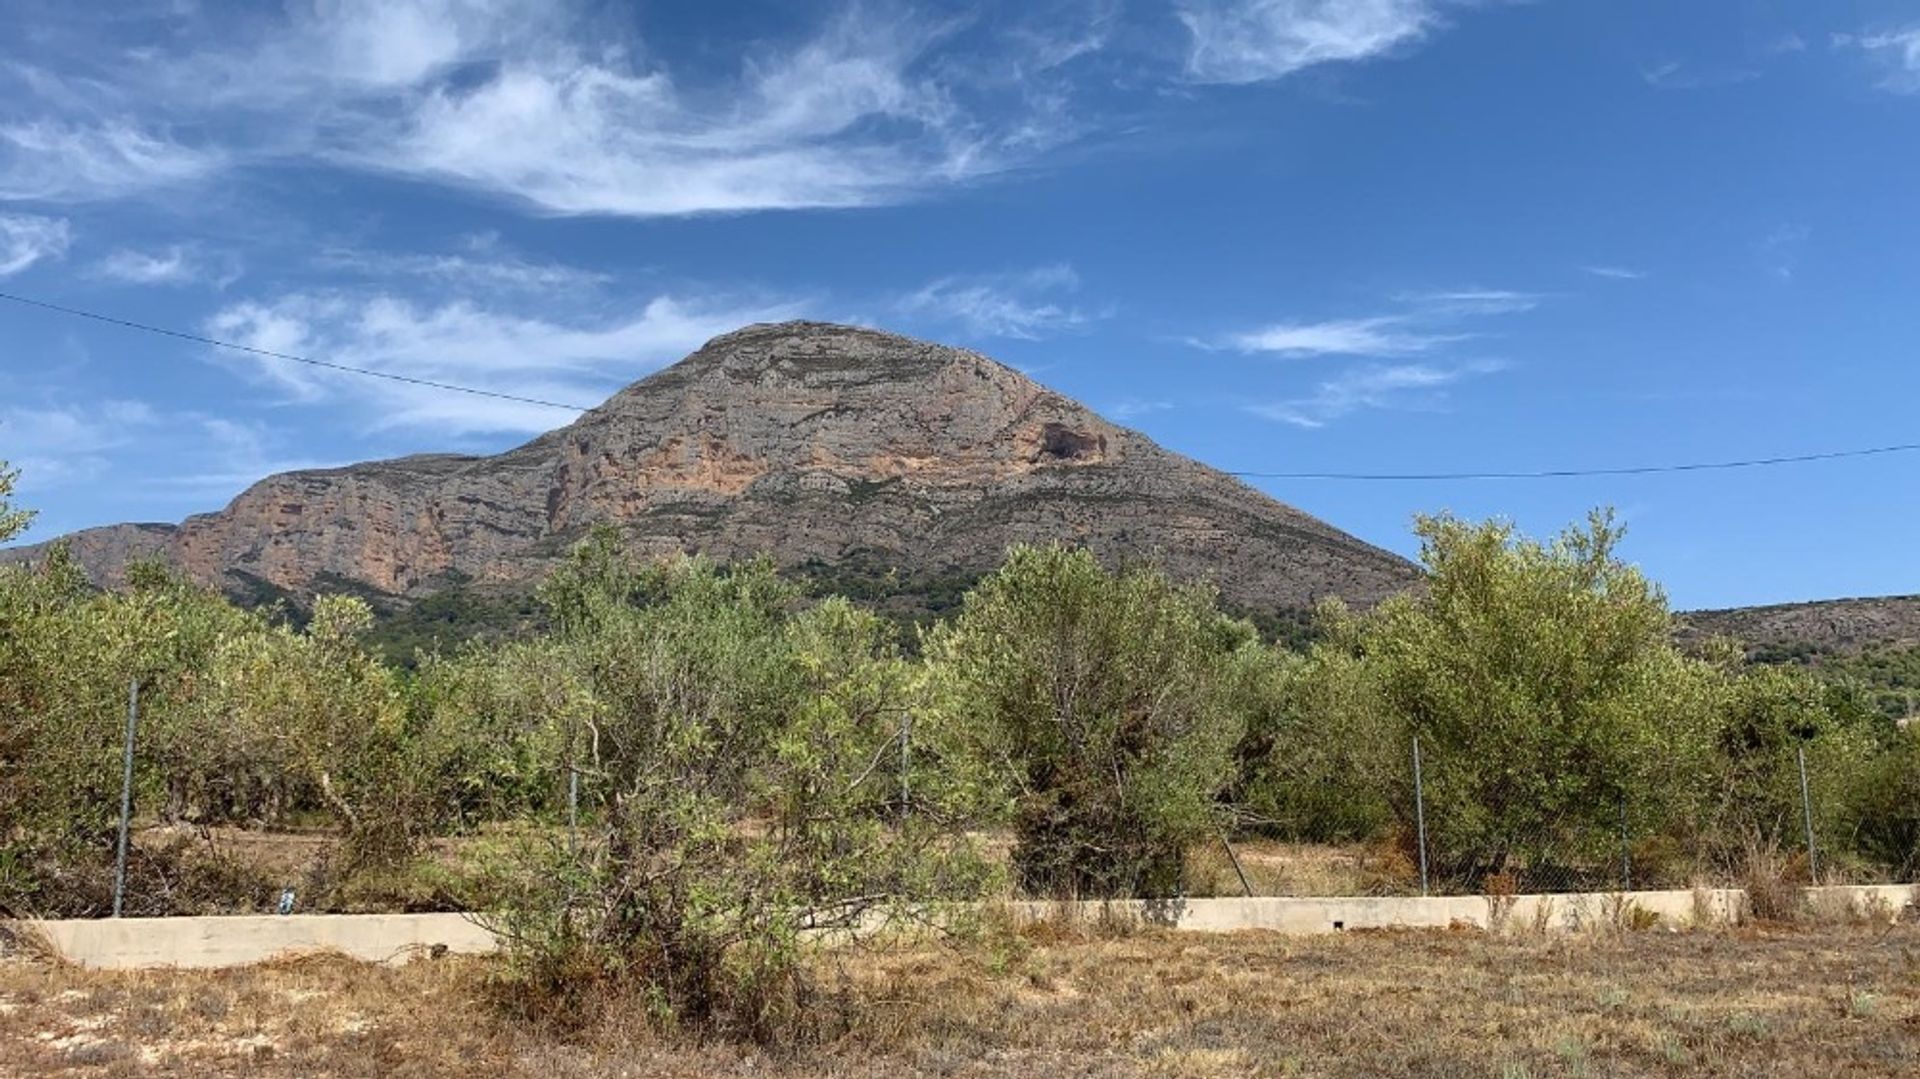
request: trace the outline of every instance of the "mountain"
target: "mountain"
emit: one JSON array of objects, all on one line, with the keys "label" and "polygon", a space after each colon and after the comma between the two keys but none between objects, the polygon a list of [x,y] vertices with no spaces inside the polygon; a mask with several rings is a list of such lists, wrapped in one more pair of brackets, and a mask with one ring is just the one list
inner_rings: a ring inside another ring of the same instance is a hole
[{"label": "mountain", "polygon": [[1720,636],[1734,638],[1747,647],[1749,653],[1760,659],[1804,659],[1821,655],[1855,655],[1872,650],[1920,647],[1920,595],[1842,599],[1733,609],[1686,612],[1677,616],[1682,640]]},{"label": "mountain", "polygon": [[[400,606],[450,588],[525,587],[598,521],[612,521],[646,555],[697,549],[723,561],[769,552],[782,567],[851,590],[938,608],[1016,542],[1058,540],[1085,545],[1110,562],[1155,558],[1178,578],[1214,581],[1230,607],[1280,617],[1330,595],[1367,607],[1419,580],[1415,566],[1147,439],[979,354],[862,328],[796,321],[748,327],[715,339],[684,360],[632,385],[570,424],[497,456],[427,455],[267,477],[219,510],[176,525],[127,523],[68,536],[76,557],[98,584],[115,585],[133,560],[155,557],[243,599],[300,598],[317,591],[355,590]],[[44,545],[1,552],[11,562],[34,557]]]}]

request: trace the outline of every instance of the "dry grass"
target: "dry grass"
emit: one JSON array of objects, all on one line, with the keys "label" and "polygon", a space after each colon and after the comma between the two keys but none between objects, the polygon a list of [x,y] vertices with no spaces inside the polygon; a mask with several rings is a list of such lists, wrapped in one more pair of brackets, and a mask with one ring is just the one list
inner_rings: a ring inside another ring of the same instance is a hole
[{"label": "dry grass", "polygon": [[800,1049],[776,1050],[658,1038],[631,1012],[571,1035],[515,1026],[486,1005],[487,960],[441,960],[390,969],[325,958],[226,972],[97,973],[24,962],[0,963],[0,1075],[777,1075],[1010,1077],[1034,1075],[1617,1076],[1672,1075],[1894,1076],[1920,1074],[1920,929],[1854,926],[1705,933],[1493,938],[1474,933],[1395,933],[1309,938],[1144,934],[1105,939],[1052,928],[973,953],[924,948],[893,954],[844,954],[824,969],[818,1037]]},{"label": "dry grass", "polygon": [[[1254,896],[1349,896],[1418,894],[1418,867],[1390,843],[1330,845],[1301,844],[1259,839],[1235,840],[1232,848]],[[1199,845],[1188,854],[1189,893],[1198,896],[1238,896],[1246,893],[1223,844],[1216,841]]]}]

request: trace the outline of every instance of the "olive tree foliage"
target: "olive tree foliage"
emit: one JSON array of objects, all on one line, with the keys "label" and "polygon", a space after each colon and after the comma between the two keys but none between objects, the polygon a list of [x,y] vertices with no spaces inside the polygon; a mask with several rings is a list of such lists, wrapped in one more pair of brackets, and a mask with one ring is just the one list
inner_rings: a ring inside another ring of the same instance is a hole
[{"label": "olive tree foliage", "polygon": [[34,515],[31,511],[15,508],[10,501],[19,476],[18,470],[10,469],[4,460],[0,460],[0,542],[6,542],[21,534],[30,523]]},{"label": "olive tree foliage", "polygon": [[[434,753],[443,747],[419,736],[421,724],[409,708],[397,677],[360,643],[372,623],[372,611],[357,596],[317,596],[304,632],[276,624],[258,632],[228,635],[220,641],[196,704],[194,734],[211,738],[229,730],[241,766],[259,768],[269,780],[264,789],[269,814],[289,804],[322,808],[337,821],[344,835],[346,868],[393,866],[413,858],[427,838],[444,830],[448,805],[438,786],[444,774]],[[195,775],[195,766],[185,761],[169,771],[176,777]],[[226,781],[217,770],[201,782],[213,791]]]},{"label": "olive tree foliage", "polygon": [[901,814],[891,760],[910,710],[914,680],[885,621],[836,599],[799,613],[797,595],[765,561],[724,569],[694,557],[645,566],[629,562],[609,529],[587,539],[542,590],[560,632],[542,680],[561,695],[550,707],[572,731],[564,756],[581,772],[582,820],[578,834],[529,845],[497,923],[509,945],[515,999],[574,1015],[605,993],[641,993],[661,1023],[777,1035],[798,1021],[807,989],[803,933],[817,928],[859,932],[932,898],[977,894],[985,876],[964,842],[939,776],[916,786],[912,814]]},{"label": "olive tree foliage", "polygon": [[1522,868],[1537,873],[1574,863],[1601,864],[1618,844],[1623,817],[1642,832],[1679,828],[1699,810],[1712,751],[1716,683],[1709,668],[1679,655],[1670,641],[1670,615],[1662,591],[1616,555],[1622,532],[1609,513],[1599,512],[1545,544],[1521,536],[1506,522],[1470,523],[1448,516],[1420,517],[1416,526],[1429,576],[1424,591],[1390,599],[1359,624],[1350,645],[1369,669],[1380,709],[1423,744],[1429,838],[1438,864],[1469,879]]},{"label": "olive tree foliage", "polygon": [[438,794],[448,827],[468,830],[489,821],[516,820],[553,821],[564,810],[569,773],[593,699],[579,671],[567,662],[560,641],[542,637],[490,647],[473,646],[451,656],[424,655],[411,688],[409,706],[415,723],[411,736],[438,772]]},{"label": "olive tree foliage", "polygon": [[1245,718],[1246,732],[1237,749],[1237,778],[1229,799],[1241,815],[1241,828],[1301,842],[1343,842],[1381,838],[1410,810],[1412,789],[1407,721],[1384,705],[1379,666],[1367,662],[1360,649],[1360,622],[1337,602],[1328,602],[1316,612],[1320,640],[1305,656],[1276,649],[1249,650],[1239,667],[1234,705]]},{"label": "olive tree foliage", "polygon": [[1232,776],[1231,754],[1243,731],[1242,719],[1231,705],[1235,653],[1259,646],[1250,626],[1221,617],[1205,590],[1178,587],[1152,568],[1109,574],[1088,551],[1055,547],[1015,547],[1002,566],[968,594],[959,617],[932,630],[923,645],[934,694],[929,734],[947,768],[974,774],[977,787],[992,792],[1014,831],[1013,863],[1021,886],[1031,894],[1051,896],[1170,896],[1182,890],[1186,849],[1222,828],[1222,807],[1217,797]]},{"label": "olive tree foliage", "polygon": [[155,567],[134,566],[126,589],[112,593],[93,590],[65,547],[56,546],[37,565],[0,568],[0,849],[0,906],[84,914],[102,897],[98,870],[106,863],[117,821],[125,720],[131,683],[139,681],[143,736],[136,774],[137,807],[144,812],[174,813],[179,777],[191,769],[206,777],[221,766],[213,757],[232,751],[233,740],[194,733],[191,717],[221,642],[237,634],[264,632],[263,622],[207,593],[183,587]]},{"label": "olive tree foliage", "polygon": [[0,900],[24,906],[38,889],[36,864],[55,861],[73,849],[97,844],[112,831],[120,780],[115,764],[129,680],[141,666],[123,618],[90,596],[85,577],[63,549],[57,548],[40,565],[0,567]]},{"label": "olive tree foliage", "polygon": [[1844,834],[1852,840],[1852,850],[1870,866],[1881,868],[1893,881],[1920,882],[1920,725],[1890,731],[1880,752],[1852,777],[1847,820],[1842,822]]},{"label": "olive tree foliage", "polygon": [[[1861,831],[1860,799],[1872,799],[1877,792],[1867,778],[1891,778],[1880,771],[1882,749],[1874,727],[1893,725],[1839,686],[1829,684],[1803,668],[1758,666],[1729,669],[1721,699],[1712,805],[1703,819],[1710,855],[1721,865],[1737,865],[1749,851],[1804,848],[1804,813],[1811,811],[1816,840],[1830,859],[1849,853]],[[1803,806],[1799,770],[1804,756],[1809,798]]]},{"label": "olive tree foliage", "polygon": [[[0,568],[0,905],[25,912],[92,913],[102,901],[117,822],[129,685],[139,682],[140,723],[135,758],[135,813],[139,819],[203,825],[271,825],[294,813],[324,811],[340,821],[348,868],[404,862],[447,818],[435,742],[421,738],[396,678],[358,645],[371,615],[359,600],[322,596],[306,631],[297,632],[260,613],[246,611],[154,564],[134,564],[120,590],[95,590],[65,547],[57,546],[35,565]],[[142,890],[135,899],[159,901]]]}]

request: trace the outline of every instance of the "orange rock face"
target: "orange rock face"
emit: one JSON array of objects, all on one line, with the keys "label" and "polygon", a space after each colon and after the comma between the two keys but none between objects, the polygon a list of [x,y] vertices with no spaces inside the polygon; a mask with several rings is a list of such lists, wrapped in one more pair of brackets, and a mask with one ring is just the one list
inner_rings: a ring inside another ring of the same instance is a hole
[{"label": "orange rock face", "polygon": [[[615,522],[643,554],[695,549],[725,560],[767,553],[782,565],[858,563],[909,578],[988,569],[1010,543],[1055,540],[1081,543],[1114,560],[1158,559],[1178,576],[1216,582],[1227,599],[1252,610],[1302,606],[1332,594],[1364,607],[1417,581],[1413,566],[1123,428],[979,354],[863,329],[810,322],[750,327],[716,339],[687,359],[631,386],[574,423],[493,458],[430,455],[265,478],[222,510],[175,525],[122,525],[75,534],[75,553],[99,582],[112,584],[133,558],[158,554],[200,581],[232,589],[259,581],[299,594],[346,584],[399,596],[427,594],[455,574],[493,581],[532,580],[595,522]],[[4,556],[33,557],[31,547]]]}]

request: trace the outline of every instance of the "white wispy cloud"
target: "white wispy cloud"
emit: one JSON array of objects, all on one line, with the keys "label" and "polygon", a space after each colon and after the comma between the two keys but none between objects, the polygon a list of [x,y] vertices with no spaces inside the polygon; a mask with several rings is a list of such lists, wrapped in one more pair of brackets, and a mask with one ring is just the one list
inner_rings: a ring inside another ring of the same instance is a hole
[{"label": "white wispy cloud", "polygon": [[0,214],[0,278],[22,272],[40,261],[63,257],[71,244],[71,228],[65,219],[31,215]]},{"label": "white wispy cloud", "polygon": [[110,452],[129,445],[154,427],[159,417],[152,408],[141,401],[110,399],[81,405],[58,404],[0,407],[0,456],[21,472],[21,491],[44,490],[97,477],[111,467]]},{"label": "white wispy cloud", "polygon": [[1523,312],[1534,309],[1546,298],[1542,294],[1502,289],[1471,288],[1451,290],[1403,293],[1397,299],[1416,308],[1426,317],[1488,315]]},{"label": "white wispy cloud", "polygon": [[1371,365],[1344,371],[1320,382],[1311,393],[1300,397],[1248,406],[1247,411],[1264,418],[1308,428],[1319,428],[1363,409],[1434,409],[1446,407],[1446,388],[1462,380],[1503,370],[1504,364],[1482,361],[1460,365],[1440,366],[1427,364]]},{"label": "white wispy cloud", "polygon": [[1613,280],[1642,280],[1648,275],[1643,271],[1622,266],[1606,265],[1591,265],[1580,268],[1586,273],[1590,275]]},{"label": "white wispy cloud", "polygon": [[1881,72],[1880,86],[1895,93],[1920,93],[1920,22],[1906,27],[1853,34],[1835,34],[1831,40],[1835,48],[1853,49],[1863,52]]},{"label": "white wispy cloud", "polygon": [[1395,315],[1358,319],[1331,320],[1316,322],[1280,322],[1250,331],[1230,334],[1214,340],[1208,347],[1224,347],[1247,353],[1267,353],[1292,358],[1327,355],[1342,356],[1391,356],[1422,352],[1445,342],[1458,339],[1456,335],[1417,332],[1409,327],[1407,317]]},{"label": "white wispy cloud", "polygon": [[184,183],[211,175],[225,165],[226,155],[218,150],[191,146],[174,140],[171,136],[143,129],[137,121],[125,119],[95,120],[38,119],[0,124],[0,200],[85,201]]},{"label": "white wispy cloud", "polygon": [[611,283],[612,275],[599,271],[547,260],[531,259],[508,248],[490,234],[469,237],[461,250],[430,253],[341,248],[325,250],[315,257],[315,265],[372,278],[414,278],[434,286],[466,290],[520,292],[585,292]]},{"label": "white wispy cloud", "polygon": [[[947,102],[935,89],[912,81],[907,69],[931,40],[930,34],[841,24],[789,55],[750,68],[733,91],[714,106],[682,91],[667,74],[561,54],[557,62],[523,58],[478,88],[437,87],[420,101],[396,131],[342,151],[366,166],[438,177],[517,198],[552,212],[646,216],[861,205],[894,200],[930,179],[960,180],[994,168],[990,147],[973,145],[950,125]],[[879,138],[861,133],[881,127],[891,132]]]},{"label": "white wispy cloud", "polygon": [[1134,420],[1151,414],[1171,410],[1174,406],[1171,401],[1160,399],[1146,399],[1131,397],[1110,404],[1102,410],[1105,414],[1123,422]]},{"label": "white wispy cloud", "polygon": [[273,473],[343,464],[283,452],[280,446],[292,437],[265,423],[217,417],[193,410],[165,410],[140,400],[112,399],[86,402],[54,401],[32,406],[0,407],[0,450],[21,472],[21,489],[27,493],[48,492],[99,482],[106,476],[142,478],[126,485],[128,498],[156,495],[169,498],[182,491],[225,497]]},{"label": "white wispy cloud", "polygon": [[1551,298],[1540,292],[1478,287],[1405,291],[1394,297],[1398,310],[1369,317],[1306,322],[1277,322],[1258,329],[1191,341],[1201,347],[1293,359],[1316,358],[1350,363],[1331,373],[1317,376],[1307,392],[1245,406],[1253,415],[1314,429],[1366,409],[1428,409],[1445,407],[1448,388],[1458,382],[1506,369],[1504,361],[1458,358],[1456,345],[1488,335],[1479,324],[1529,312]]},{"label": "white wispy cloud", "polygon": [[1079,289],[1079,276],[1069,264],[1055,264],[1021,272],[947,277],[933,282],[902,298],[896,306],[908,316],[958,324],[972,335],[1034,340],[1080,330],[1105,314],[1070,304],[1067,298]]},{"label": "white wispy cloud", "polygon": [[1424,353],[1482,335],[1469,327],[1473,320],[1529,312],[1549,298],[1546,294],[1508,289],[1473,287],[1400,292],[1393,298],[1399,309],[1378,315],[1315,321],[1279,321],[1249,330],[1188,339],[1188,343],[1203,348],[1292,358],[1323,357],[1400,357]]},{"label": "white wispy cloud", "polygon": [[1191,36],[1187,58],[1187,74],[1193,81],[1213,83],[1248,83],[1277,79],[1317,64],[1366,60],[1421,40],[1440,23],[1437,4],[1428,0],[1178,0],[1176,12]]},{"label": "white wispy cloud", "polygon": [[1641,79],[1650,87],[1663,90],[1692,90],[1734,85],[1754,80],[1761,76],[1761,71],[1751,67],[1700,67],[1670,61],[1641,69]]},{"label": "white wispy cloud", "polygon": [[168,428],[177,444],[174,455],[181,463],[156,482],[165,489],[224,494],[238,491],[271,474],[334,467],[352,462],[341,460],[330,460],[285,453],[280,447],[286,438],[270,426],[258,421],[241,421],[195,413],[184,413],[169,420]]},{"label": "white wispy cloud", "polygon": [[[391,294],[302,294],[229,305],[206,323],[208,335],[251,347],[419,379],[426,379],[563,404],[594,406],[614,389],[678,358],[712,337],[750,322],[783,320],[800,314],[802,306],[792,301],[694,302],[663,295],[651,299],[626,318],[565,320],[461,300],[428,306]],[[545,431],[570,419],[564,410],[411,385],[268,358],[221,355],[220,359],[281,390],[295,401],[318,402],[350,398],[370,409],[370,427],[423,427],[450,433]]]},{"label": "white wispy cloud", "polygon": [[177,39],[222,42],[195,52],[130,50],[114,64],[74,78],[23,62],[7,73],[20,90],[9,113],[25,118],[0,126],[0,197],[59,199],[102,197],[198,178],[225,167],[293,160],[317,161],[467,187],[548,213],[656,216],[873,205],[1003,172],[1075,133],[1059,67],[1105,43],[1099,29],[1022,35],[1019,19],[999,39],[1026,78],[995,82],[976,64],[933,61],[959,22],[916,17],[889,5],[849,5],[801,40],[748,47],[734,71],[690,73],[624,30],[614,14],[582,0],[559,5],[526,0],[310,0],[290,6],[285,17],[241,19],[218,34],[177,34]]},{"label": "white wispy cloud", "polygon": [[203,284],[223,289],[239,278],[239,263],[234,257],[212,255],[190,244],[172,244],[157,250],[147,251],[125,248],[114,250],[91,268],[95,276],[124,283],[149,286]]},{"label": "white wispy cloud", "polygon": [[1783,281],[1791,281],[1796,274],[1801,254],[1812,232],[1804,225],[1784,224],[1774,228],[1754,243],[1753,250],[1762,267],[1766,272]]}]

